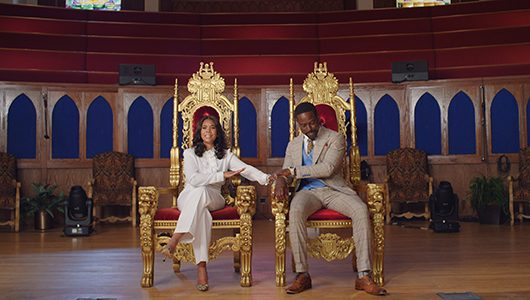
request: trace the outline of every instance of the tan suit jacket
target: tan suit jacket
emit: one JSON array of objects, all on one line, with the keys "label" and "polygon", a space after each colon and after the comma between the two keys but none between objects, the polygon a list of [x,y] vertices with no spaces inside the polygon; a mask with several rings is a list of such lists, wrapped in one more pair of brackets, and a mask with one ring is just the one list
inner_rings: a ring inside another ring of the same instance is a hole
[{"label": "tan suit jacket", "polygon": [[346,149],[345,138],[340,134],[334,131],[321,126],[318,133],[317,137],[314,141],[313,160],[313,165],[307,166],[302,166],[303,133],[295,138],[288,144],[284,161],[283,168],[295,167],[296,171],[296,179],[311,178],[317,178],[323,180],[326,185],[343,193],[353,195],[357,195],[355,192],[344,179],[342,168]]}]

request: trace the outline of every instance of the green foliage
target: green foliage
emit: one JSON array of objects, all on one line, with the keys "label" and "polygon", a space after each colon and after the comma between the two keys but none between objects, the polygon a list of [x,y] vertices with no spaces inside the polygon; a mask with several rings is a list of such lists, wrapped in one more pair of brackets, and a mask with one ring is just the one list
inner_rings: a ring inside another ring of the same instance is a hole
[{"label": "green foliage", "polygon": [[22,208],[23,214],[31,216],[41,210],[45,210],[50,216],[54,217],[53,210],[56,209],[61,212],[64,212],[65,197],[62,191],[57,195],[55,191],[58,186],[53,185],[37,183],[33,183],[32,186],[34,192],[34,196],[30,198],[22,198]]},{"label": "green foliage", "polygon": [[490,205],[497,204],[502,207],[505,213],[507,213],[508,207],[508,197],[506,189],[504,183],[503,179],[499,177],[493,177],[487,178],[484,176],[480,176],[472,179],[469,185],[469,191],[468,198],[474,210],[477,211],[482,207]]}]

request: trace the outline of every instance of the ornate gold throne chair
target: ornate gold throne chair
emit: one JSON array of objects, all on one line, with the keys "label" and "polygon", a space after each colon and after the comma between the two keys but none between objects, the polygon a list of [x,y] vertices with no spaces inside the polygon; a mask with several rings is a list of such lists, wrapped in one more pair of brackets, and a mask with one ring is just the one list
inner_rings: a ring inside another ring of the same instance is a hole
[{"label": "ornate gold throne chair", "polygon": [[[360,154],[356,139],[355,106],[352,81],[350,77],[349,86],[350,90],[349,95],[351,102],[347,101],[337,94],[339,88],[338,81],[333,74],[328,72],[326,63],[315,64],[313,73],[309,73],[303,84],[303,89],[308,94],[297,103],[308,102],[313,103],[316,107],[320,117],[322,125],[343,134],[346,139],[349,133],[351,140],[351,146],[344,159],[344,175],[346,179],[358,193],[367,203],[373,230],[372,265],[374,279],[377,284],[383,285],[384,233],[384,218],[385,214],[384,191],[384,185],[363,183],[360,179]],[[347,258],[353,252],[352,262],[354,270],[356,269],[355,246],[350,232],[349,237],[343,238],[335,233],[323,233],[308,242],[308,253],[315,258],[322,258],[328,261]],[[287,243],[286,236],[287,217],[289,210],[289,203],[276,199],[273,194],[269,194],[272,201],[272,211],[275,218],[276,286],[285,286],[285,256]],[[307,228],[324,229],[347,229],[351,232],[352,220],[344,215],[330,209],[321,209],[308,217]],[[290,140],[294,139],[295,131],[294,109],[295,105],[292,78],[290,84]],[[346,119],[346,111],[350,111],[350,119]]]},{"label": "ornate gold throne chair", "polygon": [[[237,79],[234,83],[234,99],[230,100],[222,94],[225,88],[224,79],[213,69],[213,63],[207,64],[201,63],[199,71],[190,78],[188,84],[189,94],[182,102],[178,104],[178,90],[176,81],[173,111],[173,145],[171,150],[170,188],[139,187],[140,239],[144,269],[141,281],[142,287],[149,287],[153,286],[154,270],[154,251],[160,252],[163,246],[167,244],[177,224],[180,212],[177,208],[176,198],[186,182],[181,169],[180,151],[178,147],[178,124],[177,111],[182,113],[183,126],[182,135],[184,148],[192,147],[194,129],[196,124],[203,115],[214,115],[218,117],[224,130],[233,153],[239,155],[240,151],[238,141],[238,106]],[[209,260],[216,259],[224,249],[234,251],[234,269],[241,274],[240,283],[242,287],[249,287],[252,283],[251,263],[252,253],[252,217],[256,210],[255,200],[256,196],[255,186],[240,186],[240,179],[235,179],[225,184],[223,191],[226,201],[226,206],[222,209],[211,212],[213,220],[212,230],[227,229],[233,234],[212,241],[209,248]],[[178,243],[173,259],[173,268],[175,272],[180,272],[180,262],[185,261],[195,263],[194,253],[191,244]],[[172,207],[159,207],[159,197],[162,193],[172,195]],[[231,195],[229,191],[235,188],[235,195]]]},{"label": "ornate gold throne chair", "polygon": [[[530,219],[530,214],[524,212],[529,210],[530,203],[530,147],[520,149],[519,156],[519,173],[514,177],[508,176],[509,206],[510,214],[510,222],[513,227],[515,219],[516,217],[522,225],[523,219]],[[517,213],[514,207],[517,203],[518,207]]]},{"label": "ornate gold throne chair", "polygon": [[[96,155],[93,159],[93,178],[89,182],[88,197],[93,199],[94,203],[93,216],[95,221],[98,214],[98,209],[101,217],[97,219],[100,222],[107,222],[114,223],[120,221],[131,221],[132,225],[136,227],[137,219],[137,200],[136,189],[137,183],[134,177],[134,159],[132,155],[120,152],[105,152]],[[104,215],[102,210],[106,206],[114,206],[111,208],[124,207],[130,207],[130,216],[117,216],[110,214]]]},{"label": "ornate gold throne chair", "polygon": [[[387,176],[385,180],[387,196],[386,223],[390,223],[392,217],[403,217],[410,219],[413,217],[423,217],[428,220],[430,219],[430,214],[428,206],[428,200],[433,191],[433,179],[428,172],[428,162],[427,155],[424,151],[413,148],[401,148],[389,152],[386,156],[386,162]],[[412,210],[411,204],[423,204],[423,211],[419,212]]]},{"label": "ornate gold throne chair", "polygon": [[13,228],[15,232],[19,232],[20,220],[20,190],[21,184],[17,180],[17,169],[15,156],[4,152],[0,152],[0,210],[10,210],[11,216],[10,221],[0,222],[0,225],[7,225]]}]

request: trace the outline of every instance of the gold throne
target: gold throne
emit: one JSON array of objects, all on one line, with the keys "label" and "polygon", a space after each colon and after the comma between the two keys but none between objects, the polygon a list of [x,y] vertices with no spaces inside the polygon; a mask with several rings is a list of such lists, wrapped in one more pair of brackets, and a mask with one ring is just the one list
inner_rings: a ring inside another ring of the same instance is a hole
[{"label": "gold throne", "polygon": [[[227,136],[227,141],[233,153],[239,155],[240,151],[238,141],[238,104],[237,79],[234,83],[233,101],[222,95],[225,88],[224,79],[213,69],[213,63],[205,64],[201,62],[199,71],[192,75],[188,82],[188,90],[190,94],[182,102],[178,104],[178,84],[175,80],[175,90],[173,106],[173,144],[170,154],[170,188],[139,187],[140,239],[143,263],[142,287],[149,287],[153,286],[154,270],[154,256],[155,250],[160,252],[163,246],[167,244],[177,224],[180,212],[177,208],[177,198],[185,183],[185,179],[181,170],[181,163],[180,151],[178,147],[178,112],[182,113],[183,127],[182,133],[183,149],[192,147],[194,128],[199,119],[205,115],[214,115],[218,117]],[[256,196],[255,187],[239,185],[240,180],[236,179],[226,183],[223,189],[227,205],[222,209],[211,212],[213,220],[212,230],[231,229],[231,234],[212,241],[209,248],[209,259],[214,260],[223,250],[230,250],[234,252],[234,270],[241,273],[240,286],[249,287],[252,283],[251,263],[252,253],[252,217],[256,210],[255,200]],[[191,244],[179,243],[173,257],[173,270],[180,273],[180,262],[185,261],[195,263],[195,258]],[[159,194],[169,194],[172,198],[172,207],[159,207]],[[231,196],[230,190],[235,191],[235,195]]]},{"label": "gold throne", "polygon": [[[333,74],[328,72],[326,63],[315,63],[314,72],[309,73],[303,84],[303,88],[307,95],[301,99],[299,103],[310,102],[316,106],[322,125],[343,134],[345,138],[350,134],[351,146],[344,158],[344,176],[361,197],[367,203],[373,232],[372,249],[372,268],[374,280],[378,285],[382,286],[384,282],[383,271],[384,247],[384,222],[385,210],[384,185],[365,183],[360,181],[360,153],[356,138],[355,105],[352,80],[349,81],[349,102],[337,94],[339,87],[338,81]],[[352,236],[344,238],[335,233],[324,233],[308,241],[308,253],[315,258],[322,258],[328,261],[347,258],[354,251],[355,247]],[[285,256],[287,243],[286,238],[286,222],[289,209],[289,203],[276,198],[271,193],[272,205],[272,211],[275,218],[276,286],[285,286]],[[330,209],[321,209],[308,217],[307,228],[324,229],[347,229],[352,230],[352,219]],[[293,83],[291,78],[289,103],[290,109],[290,141],[295,137],[295,124],[294,111],[295,107]],[[356,268],[356,258],[353,254],[352,261],[354,271]],[[346,111],[350,111],[350,118],[346,119]]]}]

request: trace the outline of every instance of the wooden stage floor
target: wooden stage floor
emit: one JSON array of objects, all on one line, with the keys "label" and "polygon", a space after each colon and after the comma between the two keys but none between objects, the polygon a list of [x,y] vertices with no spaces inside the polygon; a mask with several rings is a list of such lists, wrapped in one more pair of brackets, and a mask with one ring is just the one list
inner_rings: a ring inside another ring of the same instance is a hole
[{"label": "wooden stage floor", "polygon": [[[254,285],[248,289],[239,287],[239,275],[233,272],[231,254],[227,252],[209,264],[210,291],[202,293],[195,290],[196,267],[190,264],[184,264],[180,275],[173,274],[170,261],[162,262],[162,256],[157,254],[155,261],[155,287],[143,289],[139,286],[142,267],[137,228],[133,229],[128,224],[110,225],[100,225],[92,236],[75,238],[61,236],[60,228],[43,233],[27,229],[17,234],[9,232],[0,232],[0,299],[64,299],[75,300],[80,298],[153,299],[337,299],[374,299],[374,297],[355,290],[353,285],[354,277],[349,260],[329,263],[314,259],[310,259],[310,271],[313,281],[313,289],[297,295],[286,295],[283,288],[276,288],[274,282],[274,267],[273,222],[259,219],[255,224],[255,242],[253,262]],[[436,292],[472,292],[486,299],[530,299],[530,222],[512,227],[505,225],[481,225],[477,223],[462,223],[461,233],[444,234],[418,228],[420,223],[412,222],[410,227],[386,226],[385,272],[386,287],[390,293],[385,299],[441,299]],[[288,263],[287,281],[291,282],[294,276]]]}]

